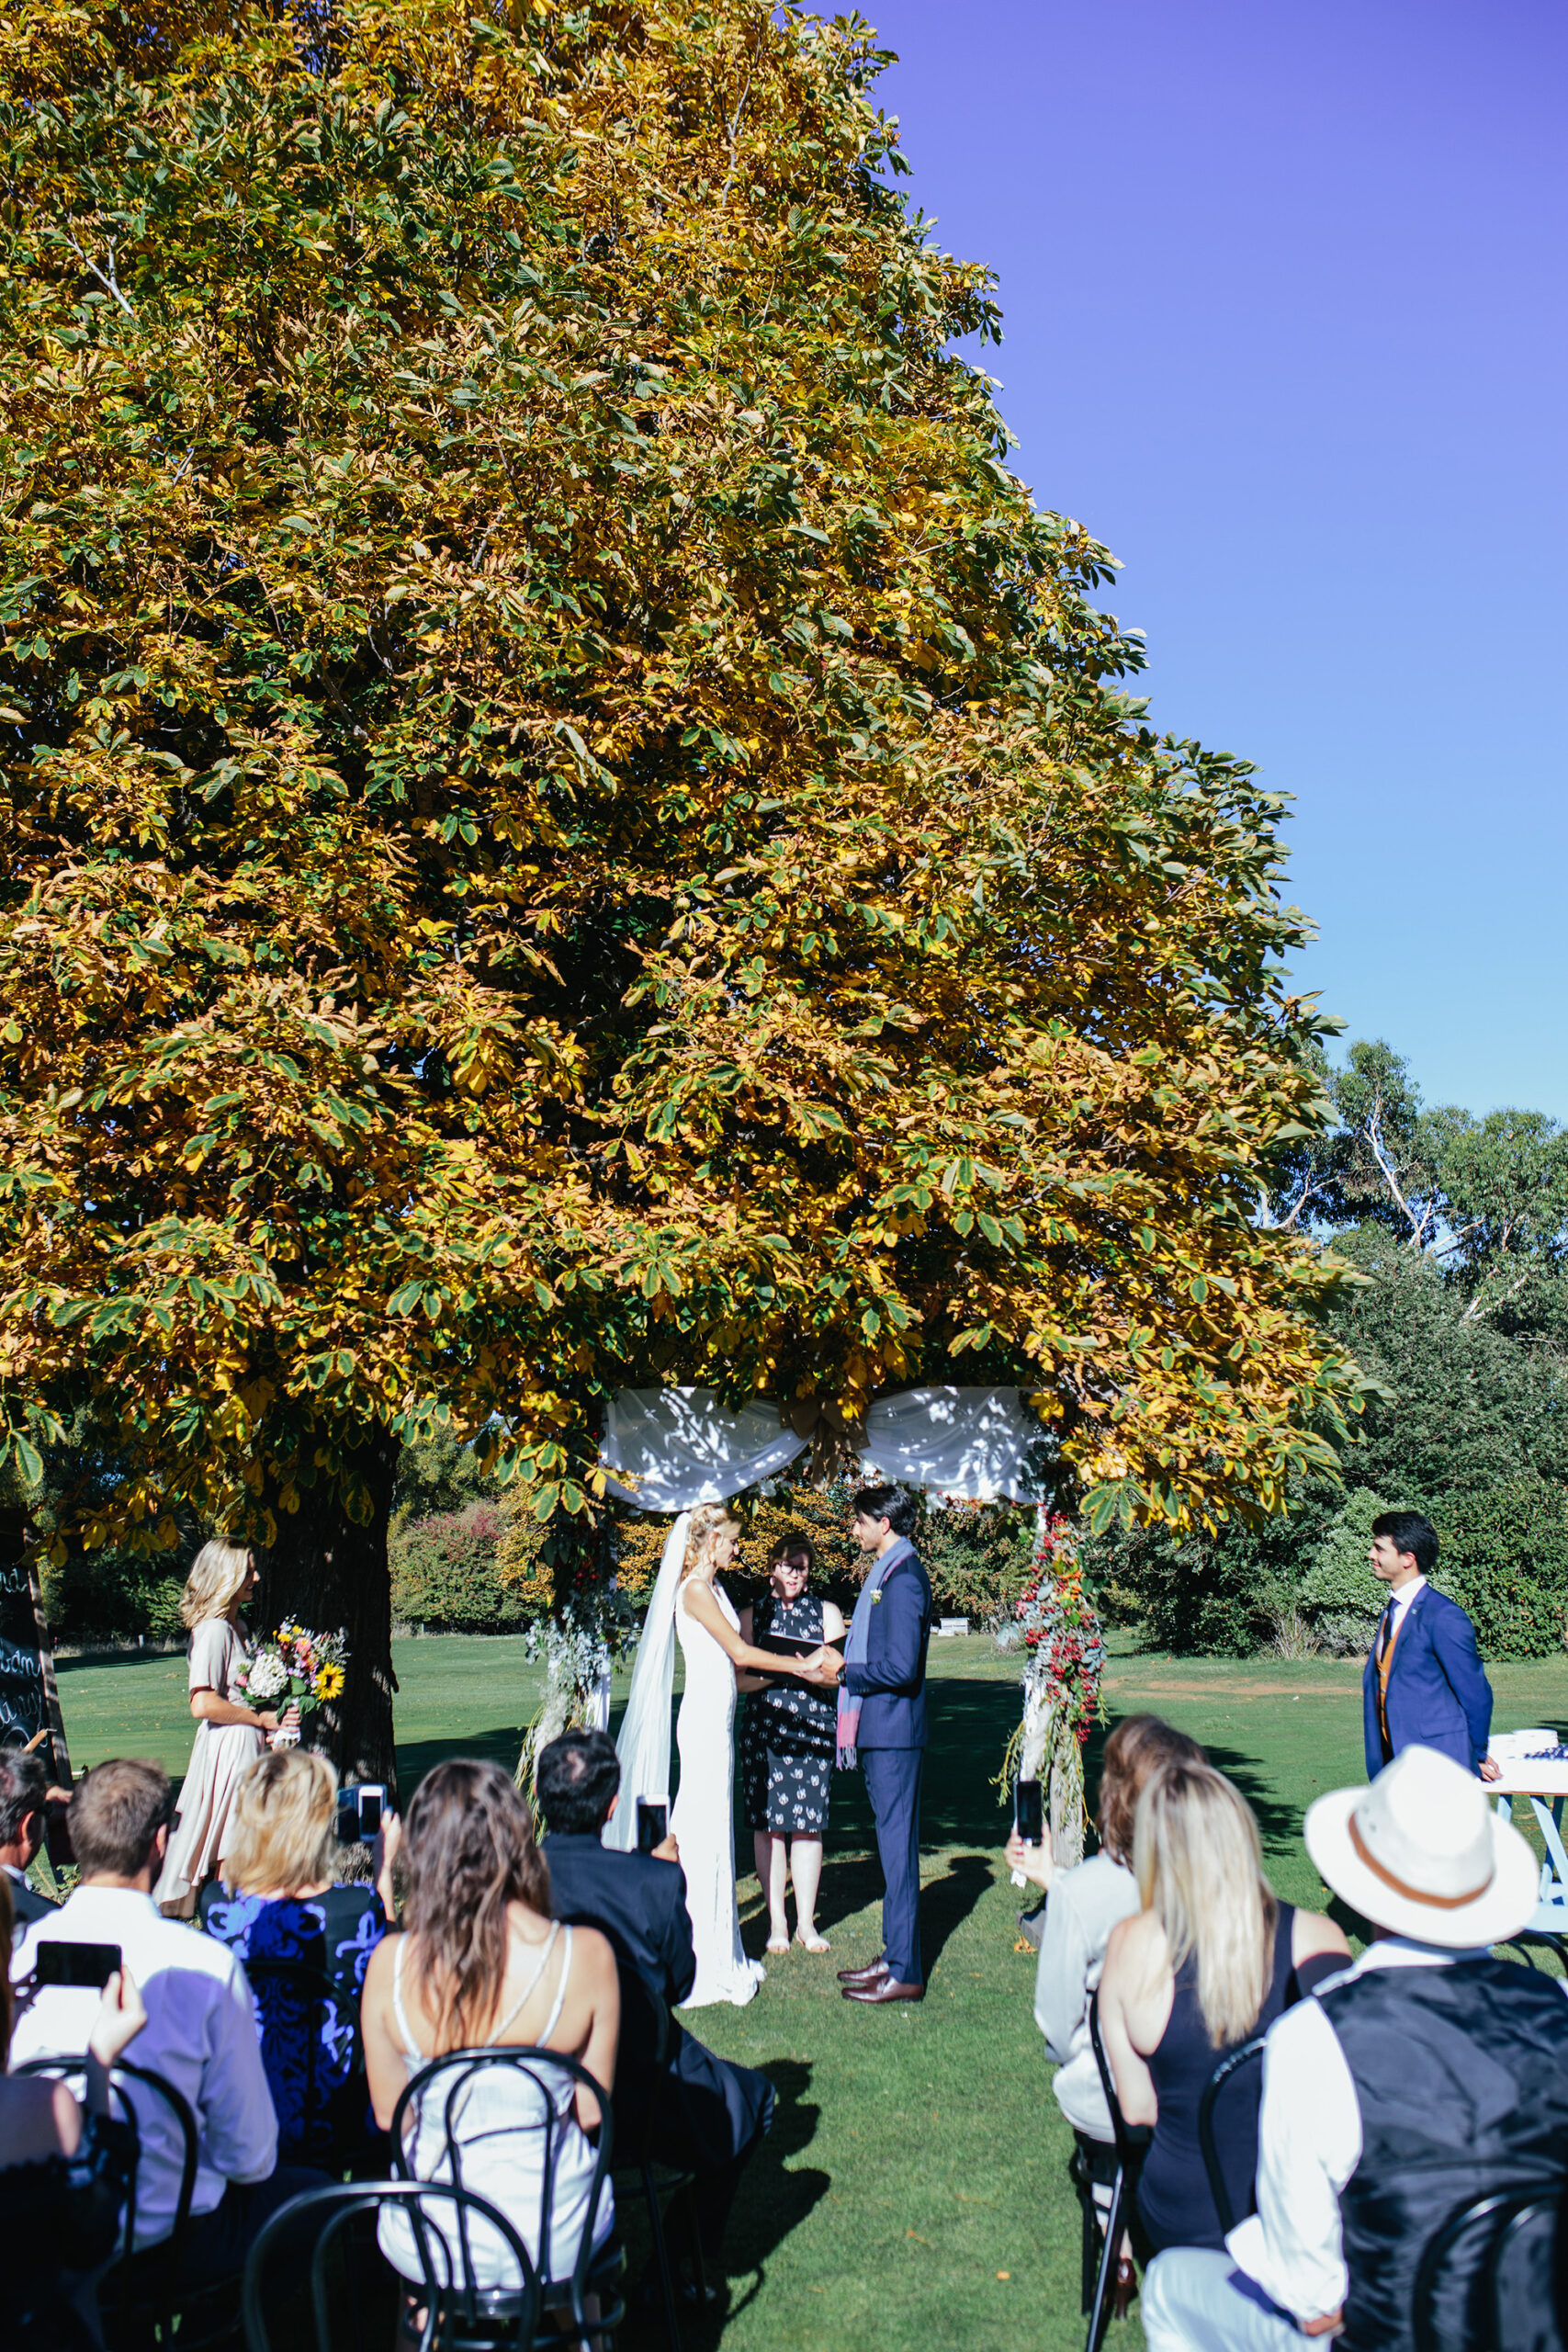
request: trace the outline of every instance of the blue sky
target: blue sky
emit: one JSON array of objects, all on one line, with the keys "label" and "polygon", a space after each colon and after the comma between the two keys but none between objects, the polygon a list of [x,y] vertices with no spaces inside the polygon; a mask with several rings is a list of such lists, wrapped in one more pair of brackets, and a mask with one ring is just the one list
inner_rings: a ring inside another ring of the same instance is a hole
[{"label": "blue sky", "polygon": [[1124,563],[1110,605],[1148,635],[1152,714],[1158,724],[1255,759],[1271,787],[1292,794],[1291,894],[1320,929],[1297,977],[1359,1035],[1382,1035],[1407,1055],[1429,1101],[1568,1112],[1563,901],[1568,844],[1563,749],[1568,300],[1568,13],[1555,0],[886,0],[865,10],[900,62],[880,84],[881,104],[900,118],[914,200],[940,218],[940,242],[999,271],[1006,341],[985,359],[1020,446],[1013,460],[1042,503],[1080,517]]}]

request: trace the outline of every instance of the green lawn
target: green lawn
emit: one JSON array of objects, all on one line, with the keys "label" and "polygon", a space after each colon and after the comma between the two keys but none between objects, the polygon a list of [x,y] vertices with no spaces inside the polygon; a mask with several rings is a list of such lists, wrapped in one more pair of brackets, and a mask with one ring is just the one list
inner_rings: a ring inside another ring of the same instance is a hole
[{"label": "green lawn", "polygon": [[[1033,1955],[1014,1951],[1016,1896],[997,1850],[1003,1822],[988,1782],[1016,1714],[1016,1667],[980,1637],[932,1645],[932,1743],[926,1773],[923,1918],[931,1990],[922,2007],[865,2012],[840,2000],[833,1969],[878,1950],[878,1885],[861,1782],[837,1783],[820,1917],[834,1947],[831,1958],[769,1960],[769,1982],[747,2010],[705,2009],[692,2020],[715,2049],[767,2070],[779,2093],[776,2128],[744,2184],[730,2229],[725,2352],[993,2352],[1079,2346],[1077,2210],[1064,2171],[1070,2148],[1031,2014]],[[1326,1661],[1190,1661],[1114,1657],[1105,1687],[1108,1714],[1158,1711],[1199,1738],[1255,1805],[1274,1883],[1287,1899],[1317,1904],[1323,1893],[1299,1840],[1302,1810],[1321,1789],[1361,1779],[1359,1668]],[[484,1753],[511,1765],[539,1687],[515,1640],[448,1637],[398,1644],[400,1770],[405,1792],[443,1753]],[[189,1749],[181,1658],[62,1663],[61,1693],[76,1767],[118,1752],[154,1755],[177,1773]],[[1499,1725],[1568,1723],[1568,1660],[1493,1668]],[[754,1878],[741,1888],[747,1947],[761,1955],[766,1928]],[[659,2327],[638,2319],[622,2339],[637,2352],[662,2342]],[[1143,2340],[1135,2318],[1110,2336],[1111,2352],[1134,2352]],[[688,2325],[691,2352],[712,2352],[721,2330]],[[641,2222],[627,2215],[634,2264],[642,2256]]]}]

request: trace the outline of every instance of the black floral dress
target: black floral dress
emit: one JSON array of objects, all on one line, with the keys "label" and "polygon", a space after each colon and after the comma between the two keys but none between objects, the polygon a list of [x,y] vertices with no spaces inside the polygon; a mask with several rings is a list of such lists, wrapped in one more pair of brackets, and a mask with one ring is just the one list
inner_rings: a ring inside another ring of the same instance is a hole
[{"label": "black floral dress", "polygon": [[[836,1694],[792,1681],[747,1695],[740,1734],[742,1797],[747,1824],[754,1832],[821,1838],[826,1830],[836,1737]],[[752,1641],[759,1644],[767,1634],[819,1645],[824,1639],[822,1602],[807,1593],[792,1602],[780,1601],[769,1591],[753,1606]]]}]

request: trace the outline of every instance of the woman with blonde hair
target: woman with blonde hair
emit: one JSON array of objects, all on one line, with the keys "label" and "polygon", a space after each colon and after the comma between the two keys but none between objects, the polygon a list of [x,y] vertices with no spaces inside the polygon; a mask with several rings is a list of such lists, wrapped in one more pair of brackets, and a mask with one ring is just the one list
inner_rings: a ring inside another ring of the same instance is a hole
[{"label": "woman with blonde hair", "polygon": [[339,1867],[360,1846],[340,1844],[337,1833],[338,1774],[325,1757],[290,1747],[261,1757],[240,1781],[221,1880],[209,1882],[199,1900],[201,1925],[247,1963],[274,1961],[310,1966],[324,1974],[333,1987],[333,2002],[315,2007],[287,1982],[262,1978],[257,1986],[263,2056],[278,2122],[280,2158],[285,2161],[349,2160],[367,2142],[366,2090],[352,2067],[355,2023],[369,1959],[394,1920],[392,1866],[401,1838],[397,1815],[385,1813],[371,1853],[375,1883],[347,1880]]},{"label": "woman with blonde hair", "polygon": [[[247,1546],[215,1538],[202,1546],[192,1563],[178,1606],[187,1630],[189,1707],[198,1725],[164,1868],[154,1895],[166,1916],[193,1918],[202,1886],[228,1855],[238,1784],[281,1726],[277,1713],[254,1709],[247,1702],[240,1678],[250,1657],[239,1613],[258,1581],[254,1555]],[[291,1707],[281,1719],[285,1724],[298,1724],[298,1709]]]},{"label": "woman with blonde hair", "polygon": [[[670,1717],[676,1641],[685,1659],[685,1685],[677,1727],[681,1779],[671,1826],[685,1878],[697,1973],[685,2007],[750,2002],[764,1974],[761,1965],[745,1956],[740,1941],[733,1849],[734,1719],[739,1670],[777,1672],[781,1660],[742,1640],[738,1614],[715,1577],[734,1560],[741,1526],[723,1504],[706,1504],[678,1516],[666,1542],[639,1643],[630,1694],[616,1747],[622,1770],[621,1802],[605,1832],[607,1843],[626,1847],[636,1841],[638,1801],[667,1803],[671,1772]],[[798,1664],[804,1678],[821,1663],[819,1649]]]},{"label": "woman with blonde hair", "polygon": [[750,2002],[765,1975],[762,1965],[746,1956],[741,1943],[734,1862],[734,1724],[739,1671],[777,1673],[780,1658],[742,1640],[737,1611],[716,1578],[735,1558],[741,1525],[723,1506],[705,1506],[692,1513],[675,1601],[675,1628],[685,1665],[685,1686],[676,1729],[681,1772],[671,1826],[686,1879],[696,1968],[695,1981],[684,2007]]},{"label": "woman with blonde hair", "polygon": [[[1142,1908],[1111,1930],[1100,1990],[1100,2029],[1126,2122],[1155,2127],[1137,2193],[1140,2217],[1156,2253],[1175,2246],[1223,2249],[1224,2240],[1197,2134],[1201,2095],[1221,2058],[1269,2027],[1291,2001],[1349,1963],[1348,1945],[1334,1921],[1280,1902],[1263,1873],[1259,1837],[1254,1815],[1232,1782],[1209,1765],[1172,1759],[1149,1779],[1138,1802],[1134,1831],[1134,1870]],[[1251,2210],[1257,2158],[1258,2075],[1251,2070],[1216,2102],[1216,2140],[1233,2208],[1238,2214]]]}]

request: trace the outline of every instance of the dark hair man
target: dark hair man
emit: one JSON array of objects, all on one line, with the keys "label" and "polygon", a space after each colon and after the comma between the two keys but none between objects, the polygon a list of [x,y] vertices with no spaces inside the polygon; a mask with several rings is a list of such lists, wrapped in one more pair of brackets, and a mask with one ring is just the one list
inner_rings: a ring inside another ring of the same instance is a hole
[{"label": "dark hair man", "polygon": [[24,1930],[35,1921],[50,1915],[57,1906],[28,1883],[25,1874],[41,1848],[45,1832],[48,1778],[39,1757],[20,1749],[0,1750],[0,1865],[9,1881],[15,1920],[15,1942],[19,1944]]},{"label": "dark hair man", "polygon": [[[68,1820],[81,1882],[64,1904],[30,1928],[14,1956],[12,1978],[25,1993],[34,1975],[39,1943],[50,1939],[115,1947],[141,1992],[149,2019],[136,2047],[136,2063],[164,2077],[183,2094],[197,2119],[198,2147],[189,2230],[175,2285],[189,2292],[215,2285],[242,2268],[247,2245],[272,2209],[321,2177],[302,2168],[276,2167],[277,2127],[261,2057],[250,1989],[242,1965],[226,1946],[162,1916],[151,1894],[167,1849],[173,1798],[168,1777],[154,1763],[124,1758],[98,1765],[76,1784]],[[185,2146],[166,2103],[132,2083],[127,2090],[135,2110],[140,2144],[134,2249],[139,2254],[167,2240],[175,2223]],[[99,2002],[98,1990],[51,1984],[37,1987],[16,2026],[11,2061],[77,2053],[85,2048]]]},{"label": "dark hair man", "polygon": [[1487,1757],[1494,1698],[1480,1661],[1473,1626],[1463,1610],[1426,1582],[1438,1555],[1438,1537],[1428,1521],[1416,1511],[1391,1511],[1374,1519],[1370,1555],[1372,1572],[1390,1593],[1363,1676],[1365,1757],[1369,1781],[1413,1742],[1433,1748],[1487,1781],[1499,1778],[1498,1769]]},{"label": "dark hair man", "polygon": [[[619,1805],[620,1763],[607,1732],[579,1728],[549,1743],[539,1754],[535,1785],[548,1831],[541,1849],[548,1865],[555,1917],[600,1928],[615,1950],[623,1980],[622,2031],[614,2097],[616,2149],[626,2154],[640,2145],[650,2103],[657,2099],[653,2159],[695,2174],[694,2199],[705,2261],[719,2262],[724,2232],[741,2173],[772,2125],[775,2093],[764,2075],[716,2056],[671,2017],[671,2044],[664,2084],[652,2076],[650,2010],[629,1995],[627,1972],[672,2010],[694,1988],[695,1962],[684,1882],[672,1837],[649,1854],[603,1845],[602,1831]],[[645,2299],[658,2292],[651,2264],[644,2281]]]},{"label": "dark hair man", "polygon": [[[876,1486],[860,1489],[852,1498],[852,1533],[873,1562],[857,1600],[843,1652],[839,1703],[838,1761],[843,1768],[860,1764],[873,1809],[885,1886],[882,1954],[867,1967],[840,1971],[844,1997],[862,2004],[923,1999],[924,1981],[919,1921],[920,1781],[926,1740],[925,1674],[932,1614],[931,1586],[910,1540],[917,1523],[917,1498],[896,1486]],[[829,1651],[822,1679],[839,1679],[838,1655]]]}]

